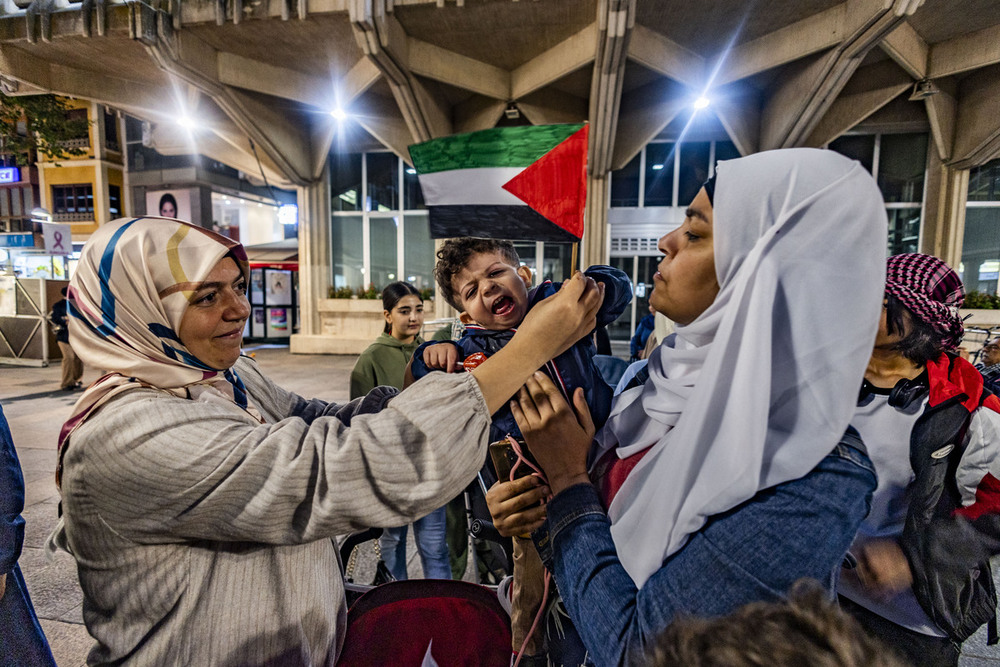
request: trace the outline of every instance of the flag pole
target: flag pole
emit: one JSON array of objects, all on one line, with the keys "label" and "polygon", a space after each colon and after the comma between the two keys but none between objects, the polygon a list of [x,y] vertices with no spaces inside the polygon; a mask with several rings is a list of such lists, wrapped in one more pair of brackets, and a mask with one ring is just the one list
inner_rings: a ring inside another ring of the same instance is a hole
[{"label": "flag pole", "polygon": [[571,266],[574,273],[578,268],[577,263],[578,255],[579,241],[573,243],[572,247],[571,256]]}]

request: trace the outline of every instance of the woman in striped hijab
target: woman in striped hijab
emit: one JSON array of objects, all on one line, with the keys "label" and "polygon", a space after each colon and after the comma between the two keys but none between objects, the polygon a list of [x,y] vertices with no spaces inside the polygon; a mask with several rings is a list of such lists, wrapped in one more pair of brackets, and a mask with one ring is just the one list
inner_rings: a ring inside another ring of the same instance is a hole
[{"label": "woman in striped hijab", "polygon": [[602,291],[580,275],[530,315],[506,349],[470,374],[434,374],[403,392],[381,388],[344,406],[303,398],[274,385],[239,348],[250,308],[246,296],[248,266],[242,246],[210,231],[170,218],[121,219],[98,228],[86,245],[69,288],[70,341],[86,364],[109,371],[81,396],[60,435],[60,475],[63,517],[51,540],[77,558],[87,629],[96,641],[88,663],[190,665],[334,665],[344,640],[345,596],[333,536],[365,527],[404,525],[447,502],[472,479],[485,458],[489,418],[539,366],[593,328]]}]

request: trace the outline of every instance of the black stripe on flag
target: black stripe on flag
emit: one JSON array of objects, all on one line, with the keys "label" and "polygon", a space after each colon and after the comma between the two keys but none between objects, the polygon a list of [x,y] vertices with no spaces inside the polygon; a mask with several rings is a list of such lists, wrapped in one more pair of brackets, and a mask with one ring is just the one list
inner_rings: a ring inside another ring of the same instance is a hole
[{"label": "black stripe on flag", "polygon": [[560,242],[578,242],[577,238],[528,206],[512,205],[457,205],[453,206],[429,206],[430,234],[432,238],[448,238],[466,236],[512,240]]}]

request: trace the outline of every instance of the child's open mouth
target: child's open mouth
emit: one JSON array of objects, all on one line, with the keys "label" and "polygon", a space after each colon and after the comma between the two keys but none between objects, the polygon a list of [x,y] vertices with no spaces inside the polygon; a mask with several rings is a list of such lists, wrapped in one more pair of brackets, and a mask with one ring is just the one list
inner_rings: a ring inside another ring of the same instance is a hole
[{"label": "child's open mouth", "polygon": [[492,314],[500,316],[505,316],[510,314],[514,308],[515,304],[513,299],[507,296],[501,296],[492,304]]}]

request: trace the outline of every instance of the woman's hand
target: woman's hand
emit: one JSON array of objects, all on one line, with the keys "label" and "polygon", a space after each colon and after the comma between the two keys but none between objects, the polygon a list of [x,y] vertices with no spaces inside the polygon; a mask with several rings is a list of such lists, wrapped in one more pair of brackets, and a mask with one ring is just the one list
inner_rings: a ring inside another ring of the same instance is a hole
[{"label": "woman's hand", "polygon": [[527,314],[519,327],[512,343],[519,338],[525,343],[538,350],[544,363],[565,351],[572,345],[589,334],[596,326],[596,315],[603,301],[605,286],[577,271],[570,279],[564,282],[558,293],[537,303]]},{"label": "woman's hand", "polygon": [[858,575],[864,586],[882,599],[887,600],[909,588],[913,584],[912,574],[906,557],[896,540],[876,539],[865,543],[854,552],[858,562]]},{"label": "woman's hand", "polygon": [[564,489],[581,482],[590,483],[586,463],[595,431],[582,388],[577,388],[573,395],[572,409],[553,382],[543,372],[536,372],[520,390],[517,400],[511,401],[511,410],[531,452],[545,473],[553,494],[557,494]]},{"label": "woman's hand", "polygon": [[495,527],[502,536],[509,537],[525,535],[540,527],[546,519],[546,508],[541,505],[550,494],[550,489],[536,476],[527,476],[513,481],[500,481],[493,485],[486,494],[486,500]]}]

